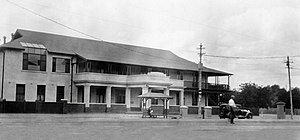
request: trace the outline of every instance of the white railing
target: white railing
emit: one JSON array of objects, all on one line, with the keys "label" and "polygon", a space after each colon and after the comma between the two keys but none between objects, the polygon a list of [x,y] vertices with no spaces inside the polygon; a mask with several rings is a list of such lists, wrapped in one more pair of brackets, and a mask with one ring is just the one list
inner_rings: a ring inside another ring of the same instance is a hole
[{"label": "white railing", "polygon": [[159,84],[170,85],[176,87],[182,87],[185,85],[184,84],[183,80],[180,80],[170,79],[170,77],[163,74],[151,73],[147,74],[133,75],[121,75],[111,74],[95,73],[86,72],[82,73],[78,73],[74,75],[74,81],[80,83],[88,82],[103,83],[110,83],[129,84],[152,84],[154,83]]}]

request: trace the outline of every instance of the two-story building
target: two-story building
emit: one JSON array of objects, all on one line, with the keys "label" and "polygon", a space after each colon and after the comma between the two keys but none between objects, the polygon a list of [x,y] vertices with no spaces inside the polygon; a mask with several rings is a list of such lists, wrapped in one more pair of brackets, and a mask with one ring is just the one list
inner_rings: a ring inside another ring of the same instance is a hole
[{"label": "two-story building", "polygon": [[[68,105],[83,105],[85,112],[115,112],[140,111],[142,104],[141,99],[136,97],[150,91],[168,95],[173,97],[167,106],[171,110],[178,111],[180,106],[184,105],[189,107],[189,113],[197,113],[198,109],[198,68],[196,63],[181,58],[169,51],[123,44],[101,41],[79,38],[39,32],[18,29],[13,36],[11,41],[0,46],[0,79],[1,99],[12,102],[47,102],[54,103],[59,102],[63,99],[67,100]],[[202,69],[202,106],[217,106],[219,101],[220,94],[229,91],[229,78],[232,74],[204,67]],[[208,79],[212,77],[219,78],[220,76],[224,77],[228,77],[228,83],[223,83],[221,85],[217,79],[215,83],[209,83]],[[153,99],[147,104],[154,105],[161,105],[161,101]]]}]

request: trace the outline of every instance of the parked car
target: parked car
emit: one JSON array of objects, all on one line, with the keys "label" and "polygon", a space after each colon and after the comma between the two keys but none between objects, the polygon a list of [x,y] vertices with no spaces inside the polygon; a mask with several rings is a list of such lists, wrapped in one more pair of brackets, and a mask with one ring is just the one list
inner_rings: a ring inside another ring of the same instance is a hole
[{"label": "parked car", "polygon": [[[243,108],[241,105],[237,104],[236,103],[236,108],[234,110],[236,118],[243,119],[247,118],[248,119],[252,119],[253,117],[251,110],[247,109],[248,108]],[[219,115],[220,119],[222,119],[229,118],[230,116],[230,108],[228,104],[221,104],[219,110],[220,108],[220,112]]]}]

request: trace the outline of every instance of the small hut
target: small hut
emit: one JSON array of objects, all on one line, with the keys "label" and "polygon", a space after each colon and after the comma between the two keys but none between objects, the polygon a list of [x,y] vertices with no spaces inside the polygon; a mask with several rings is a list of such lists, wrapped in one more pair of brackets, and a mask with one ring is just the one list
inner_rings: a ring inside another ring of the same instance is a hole
[{"label": "small hut", "polygon": [[143,99],[142,100],[142,106],[143,116],[141,117],[146,117],[148,115],[148,111],[146,107],[146,103],[148,99],[159,99],[163,101],[163,108],[158,107],[154,106],[151,106],[151,107],[153,110],[153,115],[156,116],[164,116],[162,117],[167,118],[168,114],[168,111],[167,104],[169,100],[169,99],[173,99],[173,97],[165,94],[159,93],[148,92],[148,93],[143,94],[136,97]]}]

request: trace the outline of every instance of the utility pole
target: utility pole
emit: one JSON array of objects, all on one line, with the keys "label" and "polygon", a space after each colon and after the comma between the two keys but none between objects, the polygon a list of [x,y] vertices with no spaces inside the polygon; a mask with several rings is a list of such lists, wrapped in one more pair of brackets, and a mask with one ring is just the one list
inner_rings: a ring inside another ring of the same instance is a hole
[{"label": "utility pole", "polygon": [[288,55],[287,58],[286,64],[288,68],[288,72],[289,86],[290,100],[290,104],[291,114],[291,118],[293,121],[293,106],[292,93],[291,84],[290,69],[290,63],[291,63],[293,62],[290,62],[289,57]]},{"label": "utility pole", "polygon": [[200,52],[199,53],[199,58],[200,60],[198,66],[198,72],[199,70],[198,79],[198,89],[199,87],[198,94],[198,117],[200,118],[202,113],[201,104],[202,88],[202,70],[203,66],[202,61],[202,55],[205,54],[201,51],[204,49],[202,45],[202,43],[201,43],[199,48],[198,48]]}]

